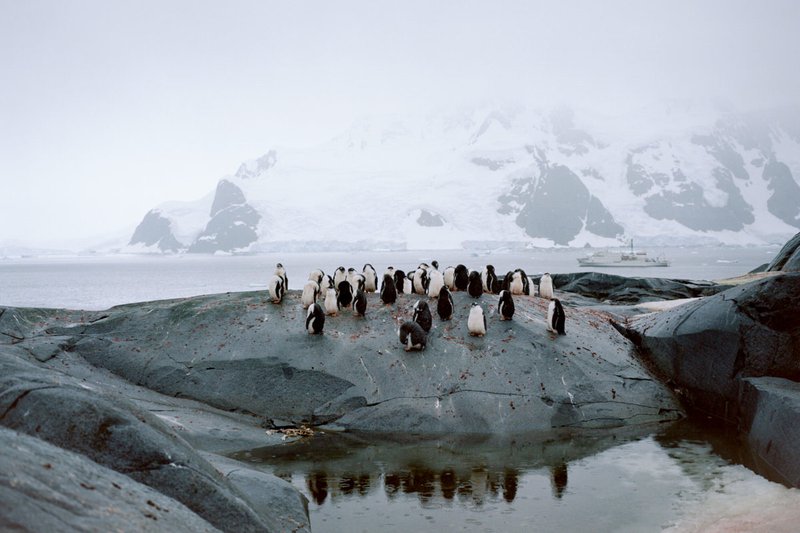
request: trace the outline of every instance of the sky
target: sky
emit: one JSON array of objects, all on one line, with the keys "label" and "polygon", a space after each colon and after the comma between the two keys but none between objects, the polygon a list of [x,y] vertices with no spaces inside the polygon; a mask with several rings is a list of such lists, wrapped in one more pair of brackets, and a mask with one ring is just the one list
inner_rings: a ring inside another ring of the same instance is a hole
[{"label": "sky", "polygon": [[74,0],[0,0],[0,244],[12,241],[62,248],[77,240],[130,232],[149,209],[167,200],[195,200],[212,191],[220,178],[235,171],[241,162],[262,155],[275,146],[309,147],[335,136],[360,117],[400,110],[414,112],[484,101],[500,101],[531,105],[571,105],[610,113],[667,98],[716,99],[744,110],[799,103],[800,2],[794,0],[562,1],[336,1]]}]

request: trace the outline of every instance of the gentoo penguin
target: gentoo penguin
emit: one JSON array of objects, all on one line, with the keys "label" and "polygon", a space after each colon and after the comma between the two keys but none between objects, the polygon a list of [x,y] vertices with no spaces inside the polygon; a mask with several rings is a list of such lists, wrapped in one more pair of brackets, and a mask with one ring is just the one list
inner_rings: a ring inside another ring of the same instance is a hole
[{"label": "gentoo penguin", "polygon": [[552,279],[549,273],[544,273],[540,279],[539,290],[539,296],[543,298],[549,299],[553,299],[553,284]]},{"label": "gentoo penguin", "polygon": [[530,286],[530,281],[527,275],[524,270],[520,269],[515,270],[520,273],[523,286],[523,295],[531,295]]},{"label": "gentoo penguin", "polygon": [[384,274],[385,275],[390,275],[394,280],[394,276],[395,270],[393,266],[388,266],[385,271]]},{"label": "gentoo penguin", "polygon": [[348,281],[344,280],[338,284],[338,303],[340,308],[345,308],[349,307],[352,301],[353,297],[353,289],[351,285]]},{"label": "gentoo penguin", "polygon": [[325,311],[327,315],[334,316],[338,314],[339,308],[336,290],[333,287],[326,289],[326,294],[324,302],[325,306]]},{"label": "gentoo penguin", "polygon": [[450,266],[445,269],[444,274],[444,283],[447,288],[452,291],[455,290],[455,267]]},{"label": "gentoo penguin", "polygon": [[272,276],[269,282],[269,291],[272,303],[276,304],[280,304],[285,291],[285,287],[283,282],[283,278],[276,274]]},{"label": "gentoo penguin", "polygon": [[366,293],[362,290],[359,289],[356,293],[355,297],[353,301],[353,306],[354,314],[358,316],[365,316],[367,305],[367,300]]},{"label": "gentoo penguin", "polygon": [[338,287],[341,282],[346,280],[347,272],[346,270],[342,265],[335,270],[333,278],[335,288]]},{"label": "gentoo penguin", "polygon": [[480,275],[477,271],[473,271],[469,273],[468,291],[471,297],[477,298],[480,297],[483,292],[483,287]]},{"label": "gentoo penguin", "polygon": [[506,290],[502,290],[500,293],[500,297],[498,307],[498,312],[501,320],[510,320],[513,316],[515,309],[514,303],[510,291]]},{"label": "gentoo penguin", "polygon": [[380,297],[384,304],[392,304],[396,302],[397,296],[397,292],[394,279],[388,274],[385,274],[383,281],[381,286]]},{"label": "gentoo penguin", "polygon": [[413,285],[414,272],[408,272],[403,282],[403,286],[402,291],[397,291],[407,294],[413,294],[414,290]]},{"label": "gentoo penguin", "polygon": [[400,294],[404,293],[404,288],[406,277],[406,273],[403,271],[398,269],[393,271],[393,277],[395,282],[396,292]]},{"label": "gentoo penguin", "polygon": [[365,280],[365,284],[364,291],[373,293],[377,291],[378,286],[377,278],[377,274],[374,268],[371,264],[365,264],[362,270],[362,274]]},{"label": "gentoo penguin", "polygon": [[493,265],[487,265],[481,274],[481,279],[484,292],[489,293],[493,293],[495,286],[497,282],[497,276]]},{"label": "gentoo penguin", "polygon": [[326,293],[328,288],[333,288],[335,291],[335,286],[332,278],[328,275],[323,274],[319,283],[320,285],[320,293]]},{"label": "gentoo penguin", "polygon": [[405,321],[401,326],[398,333],[400,341],[404,346],[405,351],[418,350],[424,350],[426,343],[426,333],[420,325],[415,322],[409,321]]},{"label": "gentoo penguin", "polygon": [[432,326],[432,316],[429,308],[426,302],[422,300],[418,300],[414,306],[412,320],[417,323],[427,332],[429,332]]},{"label": "gentoo penguin", "polygon": [[471,336],[482,336],[486,334],[487,329],[486,324],[486,319],[482,307],[476,302],[472,304],[472,306],[468,318],[468,331]]},{"label": "gentoo penguin", "polygon": [[348,280],[353,288],[354,292],[358,290],[366,291],[366,283],[365,276],[356,272],[352,277]]},{"label": "gentoo penguin", "polygon": [[282,278],[284,291],[288,289],[288,278],[285,269],[281,263],[277,263],[276,268],[274,274]]},{"label": "gentoo penguin", "polygon": [[557,333],[560,335],[566,335],[565,328],[565,314],[563,308],[559,299],[553,298],[549,303],[547,315],[547,329],[552,332]]},{"label": "gentoo penguin", "polygon": [[508,284],[508,290],[514,295],[522,295],[524,290],[522,276],[519,271],[508,272],[507,277],[511,277]]},{"label": "gentoo penguin", "polygon": [[423,263],[417,269],[414,274],[413,279],[413,289],[414,293],[422,295],[426,294],[426,290],[428,285],[429,278],[428,277],[428,270],[427,272],[428,265]]},{"label": "gentoo penguin", "polygon": [[428,284],[427,293],[430,298],[438,298],[441,288],[444,287],[444,277],[442,273],[438,270],[432,269],[430,272],[429,282]]},{"label": "gentoo penguin", "polygon": [[469,272],[466,266],[460,264],[455,267],[454,272],[454,281],[455,289],[459,291],[463,291],[467,290],[469,282]]},{"label": "gentoo penguin", "polygon": [[309,334],[317,334],[322,333],[325,320],[325,314],[322,308],[318,303],[314,303],[313,305],[309,306],[306,321],[306,328]]},{"label": "gentoo penguin", "polygon": [[437,308],[437,313],[442,321],[451,320],[454,308],[454,305],[451,293],[445,285],[440,290],[438,297]]},{"label": "gentoo penguin", "polygon": [[303,308],[307,308],[316,302],[319,292],[319,285],[314,281],[308,280],[304,286],[303,291],[301,297],[301,301]]},{"label": "gentoo penguin", "polygon": [[324,276],[325,276],[324,272],[320,269],[315,269],[309,273],[308,280],[312,281],[316,281],[317,283],[321,284]]}]

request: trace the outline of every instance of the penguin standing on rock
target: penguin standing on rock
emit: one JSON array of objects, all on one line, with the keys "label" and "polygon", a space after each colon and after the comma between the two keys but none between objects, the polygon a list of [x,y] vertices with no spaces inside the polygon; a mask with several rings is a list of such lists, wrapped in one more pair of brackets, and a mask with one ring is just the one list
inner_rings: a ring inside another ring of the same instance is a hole
[{"label": "penguin standing on rock", "polygon": [[364,291],[373,293],[377,291],[377,274],[374,268],[371,264],[365,264],[362,270],[362,274],[365,280],[365,286]]},{"label": "penguin standing on rock", "polygon": [[318,297],[319,291],[319,285],[314,281],[308,280],[303,289],[301,297],[301,302],[304,308],[308,308],[315,303]]},{"label": "penguin standing on rock", "polygon": [[353,298],[353,287],[348,281],[344,280],[338,284],[338,296],[337,300],[340,308],[346,308],[350,306]]},{"label": "penguin standing on rock", "polygon": [[444,283],[447,288],[452,291],[455,290],[455,267],[450,266],[445,269],[444,274]]},{"label": "penguin standing on rock", "polygon": [[418,323],[410,321],[406,321],[401,326],[398,332],[400,341],[404,346],[405,351],[418,350],[424,350],[426,343],[426,333]]},{"label": "penguin standing on rock", "polygon": [[438,298],[441,289],[445,286],[443,274],[437,270],[431,270],[430,272],[429,283],[427,289],[427,293],[430,298]]},{"label": "penguin standing on rock", "polygon": [[429,332],[432,326],[432,316],[427,303],[422,300],[418,300],[414,306],[413,315],[413,321],[417,323],[427,332]]},{"label": "penguin standing on rock", "polygon": [[335,287],[338,287],[341,282],[346,280],[347,274],[346,270],[343,266],[339,266],[334,273],[333,279]]},{"label": "penguin standing on rock", "polygon": [[323,274],[319,283],[320,287],[320,293],[326,293],[327,289],[332,288],[335,290],[335,286],[332,278],[328,275]]},{"label": "penguin standing on rock", "polygon": [[309,334],[320,334],[323,330],[325,319],[325,314],[322,308],[318,303],[314,303],[313,305],[309,306],[306,321],[306,328]]},{"label": "penguin standing on rock", "polygon": [[500,293],[500,298],[498,306],[498,312],[501,320],[511,320],[514,314],[515,308],[511,293],[507,290],[502,290]]},{"label": "penguin standing on rock", "polygon": [[395,284],[395,280],[389,274],[385,274],[383,280],[381,287],[380,294],[380,298],[384,304],[390,305],[396,302],[397,296],[397,290]]},{"label": "penguin standing on rock", "polygon": [[320,269],[316,269],[309,273],[308,280],[312,281],[316,281],[316,282],[321,284],[324,276],[325,276],[324,272]]},{"label": "penguin standing on rock", "polygon": [[467,290],[469,282],[469,272],[466,266],[460,264],[455,267],[454,272],[454,280],[455,290],[462,291]]},{"label": "penguin standing on rock", "polygon": [[539,296],[548,299],[552,299],[554,294],[553,289],[553,282],[551,277],[548,273],[544,273],[540,279],[539,290]]},{"label": "penguin standing on rock", "polygon": [[561,335],[566,335],[565,328],[565,314],[561,303],[559,299],[553,298],[549,303],[547,315],[547,329],[552,332]]},{"label": "penguin standing on rock", "polygon": [[358,316],[365,316],[367,305],[367,298],[365,292],[362,290],[358,290],[353,301],[353,306],[354,314]]},{"label": "penguin standing on rock", "polygon": [[398,269],[393,271],[393,277],[395,284],[396,289],[396,293],[401,294],[405,292],[404,287],[405,286],[406,274],[404,271]]},{"label": "penguin standing on rock", "polygon": [[326,294],[324,302],[326,314],[330,316],[334,316],[338,314],[339,308],[336,290],[331,287],[326,290]]},{"label": "penguin standing on rock", "polygon": [[283,296],[285,292],[285,288],[283,280],[278,274],[272,276],[269,282],[268,286],[271,299],[272,303],[276,304],[280,304]]},{"label": "penguin standing on rock", "polygon": [[486,319],[482,307],[476,302],[472,304],[472,306],[468,318],[468,331],[471,336],[484,336],[487,330]]},{"label": "penguin standing on rock", "polygon": [[487,293],[494,293],[496,288],[497,282],[497,276],[493,265],[486,265],[485,270],[482,272],[481,277],[483,287],[483,291]]},{"label": "penguin standing on rock", "polygon": [[288,289],[288,278],[285,269],[281,263],[277,263],[276,266],[275,272],[274,274],[282,278],[283,283],[283,287],[284,291]]},{"label": "penguin standing on rock", "polygon": [[417,269],[414,274],[413,279],[413,289],[414,293],[422,295],[426,294],[427,287],[429,282],[428,271],[428,265],[423,263]]},{"label": "penguin standing on rock", "polygon": [[446,321],[451,319],[453,314],[454,306],[452,295],[446,286],[443,286],[439,292],[437,304],[437,313],[442,321]]},{"label": "penguin standing on rock", "polygon": [[468,292],[472,297],[476,298],[480,297],[483,292],[483,286],[480,275],[477,271],[473,271],[469,273],[468,284]]}]

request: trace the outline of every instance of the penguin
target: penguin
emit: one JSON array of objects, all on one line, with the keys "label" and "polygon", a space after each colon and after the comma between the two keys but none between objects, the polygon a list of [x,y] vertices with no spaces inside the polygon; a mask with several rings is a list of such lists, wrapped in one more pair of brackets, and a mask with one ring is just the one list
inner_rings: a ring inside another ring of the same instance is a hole
[{"label": "penguin", "polygon": [[304,286],[301,297],[301,301],[303,308],[307,308],[316,302],[319,292],[319,285],[314,281],[308,280]]},{"label": "penguin", "polygon": [[506,290],[511,291],[511,283],[513,279],[514,273],[513,271],[508,271],[510,272],[507,272],[502,281],[501,286],[501,290]]},{"label": "penguin", "polygon": [[432,326],[432,318],[430,310],[426,302],[422,300],[418,300],[415,304],[413,310],[413,321],[417,323],[427,332],[429,332]]},{"label": "penguin", "polygon": [[336,290],[333,287],[326,289],[326,294],[324,302],[326,314],[330,316],[334,316],[338,314],[339,308]]},{"label": "penguin", "polygon": [[566,335],[565,328],[565,314],[563,308],[559,299],[553,298],[548,305],[547,320],[547,329],[552,332],[557,333],[560,335]]},{"label": "penguin", "polygon": [[469,272],[466,266],[460,264],[455,267],[454,272],[454,280],[455,290],[462,291],[467,290],[469,282]]},{"label": "penguin", "polygon": [[549,299],[553,299],[553,284],[552,279],[549,273],[544,273],[540,279],[539,290],[539,296],[543,298]]},{"label": "penguin", "polygon": [[408,272],[403,282],[403,288],[401,292],[408,294],[413,294],[414,290],[413,285],[414,272]]},{"label": "penguin", "polygon": [[325,314],[322,308],[318,303],[314,303],[313,305],[309,306],[306,321],[306,328],[309,334],[320,334],[323,330],[325,319]]},{"label": "penguin", "polygon": [[285,292],[285,288],[283,278],[276,274],[272,276],[269,282],[269,291],[272,303],[276,304],[280,304],[283,296]]},{"label": "penguin", "polygon": [[516,272],[519,272],[520,274],[523,287],[523,291],[522,294],[527,295],[531,295],[530,286],[530,281],[527,275],[524,270],[520,269],[516,269]]},{"label": "penguin", "polygon": [[475,298],[480,297],[483,292],[483,286],[481,280],[480,274],[476,271],[472,271],[469,275],[468,282],[468,291],[470,295]]},{"label": "penguin", "polygon": [[380,294],[380,298],[384,304],[390,305],[396,302],[397,296],[397,292],[394,279],[389,274],[385,274],[382,282]]},{"label": "penguin", "polygon": [[440,290],[438,297],[437,308],[437,313],[442,321],[446,321],[452,318],[454,307],[452,296],[450,292],[446,286],[443,286]]},{"label": "penguin", "polygon": [[395,282],[396,292],[400,294],[404,293],[404,288],[406,277],[406,273],[403,271],[398,269],[393,271],[393,277]]},{"label": "penguin", "polygon": [[405,351],[418,350],[424,350],[426,343],[426,333],[418,323],[410,321],[406,321],[401,326],[398,332],[400,341],[404,346]]},{"label": "penguin", "polygon": [[362,274],[365,280],[365,284],[364,291],[373,293],[377,291],[378,286],[377,279],[377,274],[374,268],[371,264],[365,264],[362,270]]},{"label": "penguin", "polygon": [[497,276],[493,265],[487,265],[481,274],[481,279],[484,292],[489,293],[493,293],[496,286],[497,280]]},{"label": "penguin", "polygon": [[427,291],[428,296],[431,298],[438,298],[441,288],[444,287],[444,277],[442,273],[435,269],[430,271],[430,276]]},{"label": "penguin", "polygon": [[472,306],[468,318],[468,331],[471,336],[484,336],[487,330],[486,323],[486,319],[482,307],[476,302],[472,304]]},{"label": "penguin", "polygon": [[413,289],[414,293],[422,295],[426,294],[426,290],[429,282],[427,269],[427,265],[423,263],[417,269],[414,274],[413,279]]},{"label": "penguin", "polygon": [[353,303],[353,311],[356,316],[364,316],[367,308],[367,300],[366,293],[362,290],[358,290],[354,298]]},{"label": "penguin", "polygon": [[347,271],[345,279],[354,287],[357,285],[354,282],[354,277],[357,273],[355,268],[351,267],[346,270]]},{"label": "penguin", "polygon": [[431,267],[435,270],[438,270],[439,268],[439,264],[437,260],[433,260],[431,263]]},{"label": "penguin", "polygon": [[444,283],[447,288],[451,291],[455,290],[455,268],[449,265],[444,272]]},{"label": "penguin", "polygon": [[338,295],[337,299],[340,309],[349,307],[352,301],[353,297],[353,288],[348,281],[344,280],[338,284]]},{"label": "penguin", "polygon": [[502,290],[500,293],[500,297],[498,307],[498,313],[501,320],[511,320],[513,316],[515,309],[514,303],[510,291],[506,290]]},{"label": "penguin", "polygon": [[328,275],[323,274],[319,283],[320,285],[320,294],[327,292],[327,289],[332,288],[335,290],[335,286],[332,278]]},{"label": "penguin", "polygon": [[389,275],[394,279],[395,270],[393,266],[388,266],[384,273],[384,275]]},{"label": "penguin", "polygon": [[274,274],[282,278],[284,291],[288,289],[288,278],[285,269],[281,263],[277,263],[276,268]]},{"label": "penguin", "polygon": [[361,290],[366,292],[366,282],[365,277],[361,274],[355,273],[348,281],[350,282],[354,292]]},{"label": "penguin", "polygon": [[341,266],[336,269],[333,276],[334,286],[338,287],[340,283],[346,279],[347,272],[343,266]]},{"label": "penguin", "polygon": [[311,281],[315,281],[320,284],[321,284],[325,275],[324,273],[325,272],[320,269],[315,269],[309,273],[308,280]]}]

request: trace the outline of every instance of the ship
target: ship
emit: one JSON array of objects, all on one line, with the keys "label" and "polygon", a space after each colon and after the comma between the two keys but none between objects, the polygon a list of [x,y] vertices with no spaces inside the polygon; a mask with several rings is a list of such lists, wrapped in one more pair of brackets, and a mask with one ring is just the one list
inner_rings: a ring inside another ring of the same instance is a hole
[{"label": "ship", "polygon": [[654,258],[648,257],[647,252],[641,251],[635,251],[633,247],[633,242],[631,239],[630,249],[615,253],[604,251],[594,252],[584,257],[577,259],[580,267],[669,267],[672,261],[659,256]]}]

